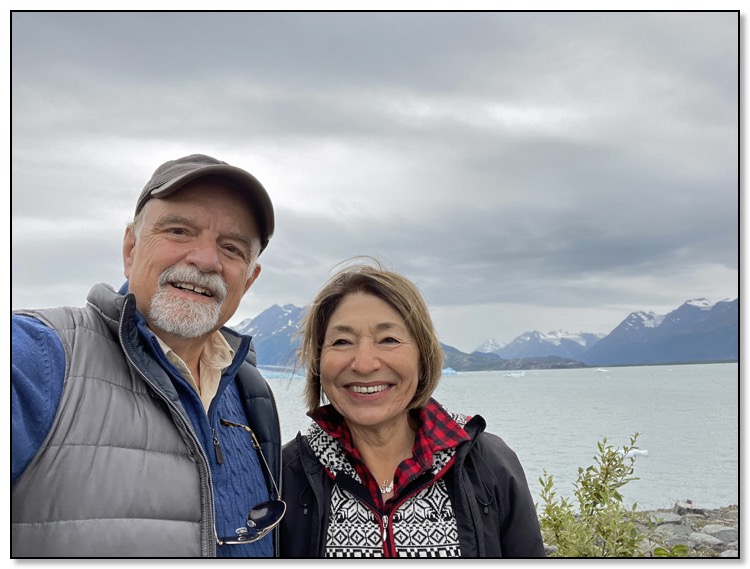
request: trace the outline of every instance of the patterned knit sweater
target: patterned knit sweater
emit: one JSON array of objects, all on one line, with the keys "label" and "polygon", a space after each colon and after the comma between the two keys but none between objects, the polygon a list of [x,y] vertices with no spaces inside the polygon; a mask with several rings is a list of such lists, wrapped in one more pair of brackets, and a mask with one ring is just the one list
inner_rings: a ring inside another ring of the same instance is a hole
[{"label": "patterned knit sweater", "polygon": [[[451,467],[456,451],[455,442],[448,448],[441,448],[432,453],[432,463],[412,477],[408,484],[396,488],[394,497],[385,504],[380,500],[375,500],[355,467],[356,458],[345,452],[340,438],[332,436],[317,423],[313,421],[307,434],[310,446],[328,475],[334,480],[326,544],[326,557],[460,557],[457,523],[443,477]],[[445,417],[443,426],[462,432],[467,420],[466,416],[446,412],[433,400],[430,405],[435,405]]]}]

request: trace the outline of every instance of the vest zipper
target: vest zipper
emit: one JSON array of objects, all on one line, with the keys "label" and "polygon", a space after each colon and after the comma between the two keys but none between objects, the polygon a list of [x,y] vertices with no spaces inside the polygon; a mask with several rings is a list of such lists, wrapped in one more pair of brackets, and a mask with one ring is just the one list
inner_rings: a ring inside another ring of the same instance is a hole
[{"label": "vest zipper", "polygon": [[[123,327],[124,319],[121,318],[119,325],[119,340],[125,356],[130,365],[137,371],[144,380],[166,404],[182,421],[184,426],[194,442],[206,472],[209,490],[207,503],[205,503],[201,495],[201,511],[208,510],[210,514],[209,523],[213,530],[213,542],[209,542],[208,551],[209,557],[216,557],[216,548],[218,541],[218,534],[215,519],[216,517],[213,496],[214,492],[211,472],[208,459],[192,426],[189,421],[172,401],[163,394],[162,390],[156,386],[152,380],[139,368],[130,355],[126,348],[123,338]],[[127,299],[120,314],[124,314],[128,301]]]}]

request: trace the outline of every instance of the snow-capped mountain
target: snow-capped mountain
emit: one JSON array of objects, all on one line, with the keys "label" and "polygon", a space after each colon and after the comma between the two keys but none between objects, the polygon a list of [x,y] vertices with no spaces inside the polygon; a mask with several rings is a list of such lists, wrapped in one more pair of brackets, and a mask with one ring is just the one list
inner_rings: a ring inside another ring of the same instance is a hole
[{"label": "snow-capped mountain", "polygon": [[292,365],[295,361],[299,340],[296,336],[302,318],[306,312],[306,308],[301,308],[291,304],[281,306],[275,305],[267,309],[254,318],[244,320],[234,328],[237,332],[252,336],[258,360],[258,365],[277,366],[283,366]]},{"label": "snow-capped mountain", "polygon": [[494,338],[489,338],[473,351],[476,353],[497,353],[507,345]]},{"label": "snow-capped mountain", "polygon": [[652,312],[637,311],[631,314],[626,320],[626,326],[632,330],[635,330],[645,328],[658,328],[663,321],[664,317],[663,315],[658,315]]},{"label": "snow-capped mountain", "polygon": [[[693,299],[686,302],[685,304],[691,306],[698,308],[702,310],[710,310],[716,304],[704,298],[699,299]],[[729,301],[727,298],[724,302]]]},{"label": "snow-capped mountain", "polygon": [[705,299],[694,299],[686,302],[675,310],[663,316],[642,312],[633,312],[606,337],[582,354],[580,360],[590,365],[631,365],[665,363],[737,360],[739,351],[739,299],[722,301],[714,304]]},{"label": "snow-capped mountain", "polygon": [[[561,330],[545,333],[535,331],[527,332],[519,336],[508,344],[493,350],[483,350],[487,353],[494,353],[505,359],[535,357],[556,356],[573,359],[579,359],[581,354],[588,348],[595,345],[605,334],[581,333],[572,333]],[[481,346],[485,346],[486,342]]]}]

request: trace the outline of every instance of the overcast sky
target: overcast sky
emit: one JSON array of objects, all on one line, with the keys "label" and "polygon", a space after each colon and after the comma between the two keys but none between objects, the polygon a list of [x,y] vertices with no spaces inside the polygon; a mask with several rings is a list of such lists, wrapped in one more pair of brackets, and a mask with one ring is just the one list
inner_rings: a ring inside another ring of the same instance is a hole
[{"label": "overcast sky", "polygon": [[423,291],[443,342],[469,352],[490,337],[507,343],[527,330],[608,333],[635,309],[666,314],[693,297],[717,301],[738,296],[738,17],[736,13],[548,13],[70,13],[14,13],[11,20],[12,308],[82,304],[92,283],[123,284],[121,238],[142,187],[159,164],[184,155],[202,152],[250,171],[265,185],[275,204],[277,231],[260,260],[264,269],[231,323],[255,316],[273,304],[306,305],[341,260],[356,255],[375,255],[416,282]]}]

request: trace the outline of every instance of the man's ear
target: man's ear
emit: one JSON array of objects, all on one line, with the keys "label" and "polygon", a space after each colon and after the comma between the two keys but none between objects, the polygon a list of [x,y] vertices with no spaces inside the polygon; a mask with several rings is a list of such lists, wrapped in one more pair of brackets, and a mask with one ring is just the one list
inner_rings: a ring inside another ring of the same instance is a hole
[{"label": "man's ear", "polygon": [[123,243],[123,257],[124,275],[128,280],[133,263],[134,251],[136,242],[135,233],[132,225],[126,228]]},{"label": "man's ear", "polygon": [[254,282],[258,277],[261,271],[261,265],[256,262],[253,270],[247,280],[245,284],[244,292],[243,294],[247,292]]}]

